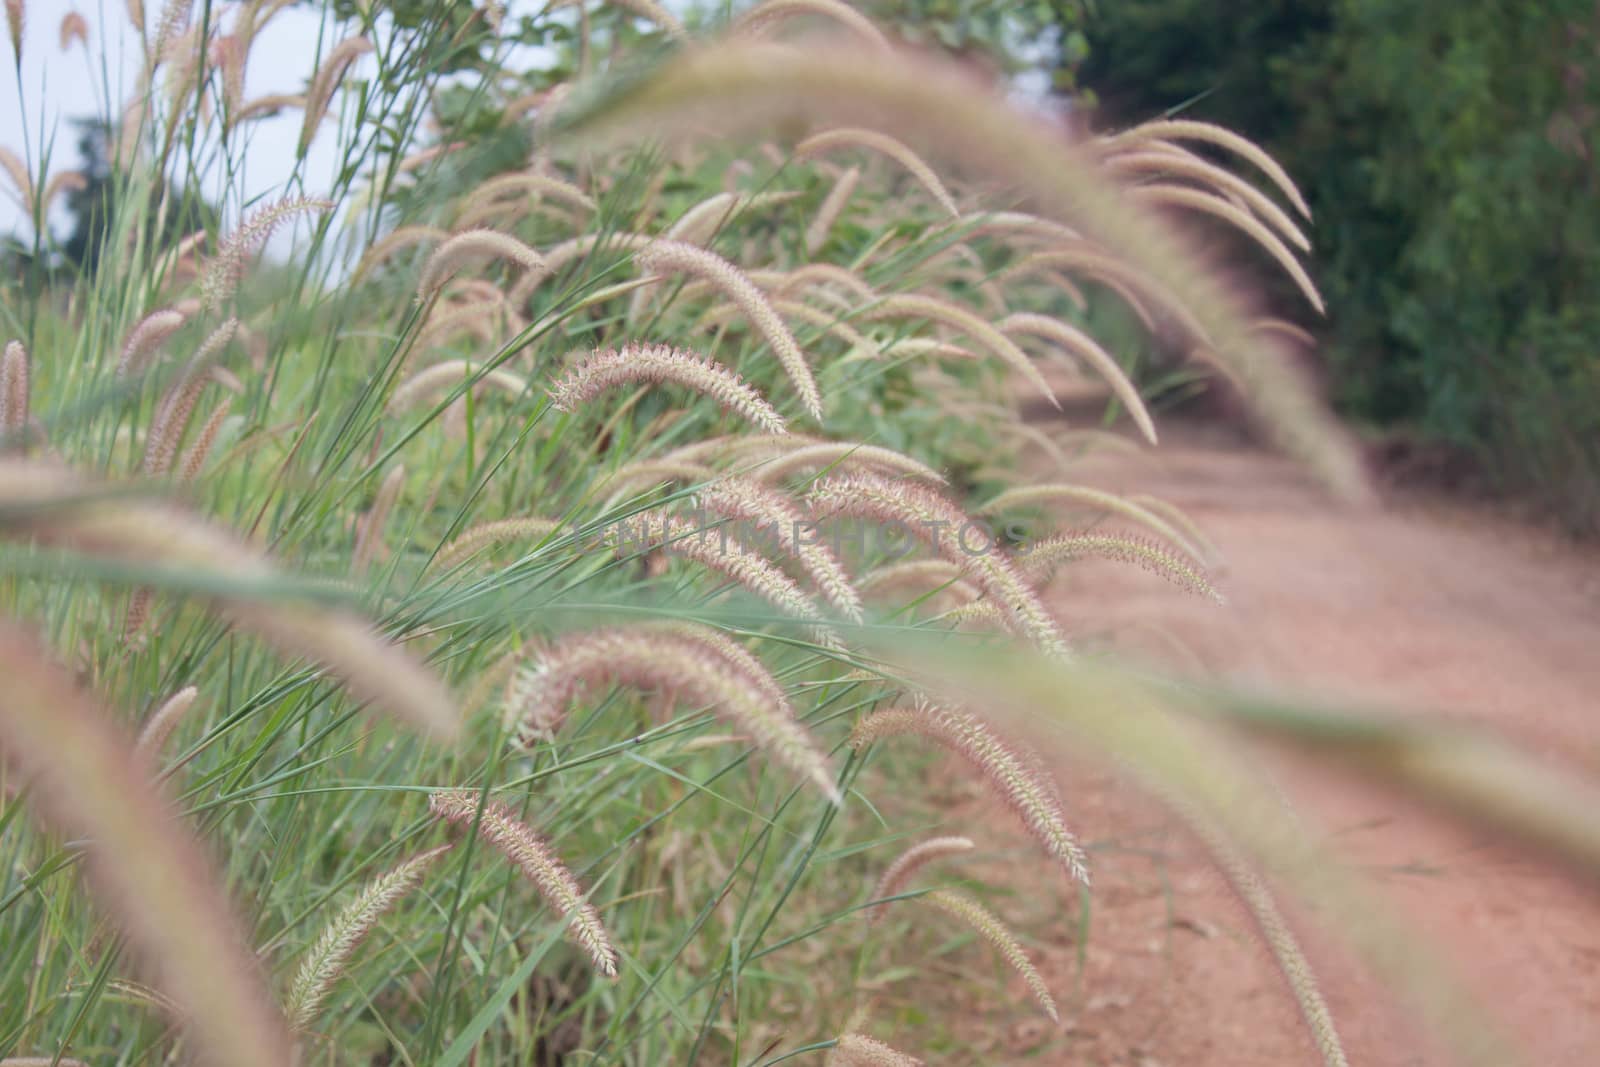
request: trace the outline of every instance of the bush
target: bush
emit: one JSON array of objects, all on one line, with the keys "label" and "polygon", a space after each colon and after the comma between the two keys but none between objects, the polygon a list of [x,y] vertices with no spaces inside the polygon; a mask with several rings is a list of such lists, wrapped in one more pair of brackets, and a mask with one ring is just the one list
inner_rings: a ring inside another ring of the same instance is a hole
[{"label": "bush", "polygon": [[1288,0],[1255,6],[1241,19],[1217,19],[1209,5],[1184,0],[1104,5],[1089,26],[1094,52],[1079,77],[1107,100],[1107,117],[1122,121],[1173,108],[1232,126],[1266,143],[1305,184],[1317,216],[1318,261],[1331,309],[1329,352],[1340,402],[1352,413],[1386,423],[1412,423],[1433,437],[1475,450],[1503,483],[1533,487],[1581,529],[1600,531],[1600,446],[1594,294],[1600,290],[1600,179],[1596,171],[1595,106],[1600,100],[1600,54],[1593,5],[1576,2],[1514,6],[1486,0]]}]

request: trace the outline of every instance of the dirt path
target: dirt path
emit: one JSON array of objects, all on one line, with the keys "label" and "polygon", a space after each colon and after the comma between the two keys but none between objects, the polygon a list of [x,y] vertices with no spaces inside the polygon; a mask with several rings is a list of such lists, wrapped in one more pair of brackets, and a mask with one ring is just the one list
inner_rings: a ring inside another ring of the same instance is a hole
[{"label": "dirt path", "polygon": [[[1121,648],[1173,668],[1428,712],[1493,728],[1541,752],[1600,764],[1600,558],[1491,516],[1405,498],[1380,513],[1351,514],[1332,505],[1292,465],[1241,445],[1170,424],[1162,449],[1147,456],[1098,459],[1072,472],[1075,479],[1104,489],[1155,494],[1184,508],[1213,539],[1227,562],[1219,580],[1231,603],[1223,609],[1185,596],[1142,572],[1108,564],[1076,565],[1051,589],[1052,606],[1080,640],[1106,635]],[[1042,935],[1032,946],[1072,1009],[1065,1040],[1016,1032],[994,1049],[994,1061],[1065,1063],[1251,1067],[1317,1061],[1292,1005],[1245,915],[1194,846],[1161,811],[1105,776],[1089,772],[1064,783],[1073,817],[1095,845],[1096,882],[1087,948],[1079,958],[1074,902],[1064,895],[1016,917]],[[1303,767],[1284,765],[1281,784],[1336,852],[1368,872],[1381,895],[1441,952],[1527,1048],[1529,1064],[1600,1064],[1600,894],[1389,797]],[[1390,996],[1318,938],[1312,948],[1354,1064],[1448,1064],[1399,1016]],[[962,818],[985,819],[1002,835],[1004,815],[975,798]],[[997,862],[983,876],[1015,881],[1018,875]]]}]

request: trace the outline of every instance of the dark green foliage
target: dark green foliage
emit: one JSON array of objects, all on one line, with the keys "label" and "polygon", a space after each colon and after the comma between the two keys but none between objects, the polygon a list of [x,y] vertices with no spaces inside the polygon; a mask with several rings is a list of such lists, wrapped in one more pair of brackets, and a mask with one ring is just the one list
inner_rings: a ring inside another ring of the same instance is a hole
[{"label": "dark green foliage", "polygon": [[1199,0],[1103,3],[1088,27],[1094,51],[1079,76],[1107,102],[1103,122],[1120,125],[1172,109],[1233,127],[1267,145],[1303,184],[1315,211],[1319,274],[1332,309],[1330,354],[1339,401],[1359,416],[1417,425],[1434,437],[1474,449],[1503,481],[1533,486],[1579,526],[1600,530],[1600,308],[1600,176],[1596,172],[1596,107],[1600,102],[1600,26],[1592,2],[1509,4],[1493,0],[1274,0],[1224,14]]}]

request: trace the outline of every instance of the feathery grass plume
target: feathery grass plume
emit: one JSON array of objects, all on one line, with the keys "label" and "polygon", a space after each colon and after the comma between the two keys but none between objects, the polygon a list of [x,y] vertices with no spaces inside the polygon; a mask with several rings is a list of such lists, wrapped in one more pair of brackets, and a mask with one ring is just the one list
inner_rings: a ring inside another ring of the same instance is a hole
[{"label": "feathery grass plume", "polygon": [[587,690],[621,685],[671,694],[675,702],[709,710],[751,736],[757,748],[787,770],[816,785],[836,806],[842,799],[829,770],[827,758],[802,727],[786,695],[761,664],[746,654],[729,659],[725,646],[701,635],[657,626],[622,627],[565,635],[537,656],[531,672],[520,676],[517,703],[506,711],[516,724],[519,743],[528,745],[557,731],[569,705]]},{"label": "feathery grass plume", "polygon": [[1102,149],[1066,141],[1058,132],[1020,114],[952,64],[879,53],[865,54],[834,43],[824,51],[729,41],[715,47],[679,53],[650,75],[565,112],[559,134],[570,139],[581,133],[587,146],[611,139],[693,134],[712,127],[722,137],[788,120],[869,125],[1015,186],[1030,210],[1078,230],[1114,258],[1147,275],[1175,297],[1226,366],[1231,367],[1260,418],[1283,449],[1312,466],[1330,487],[1355,504],[1374,500],[1367,472],[1347,433],[1333,419],[1301,372],[1287,362],[1271,339],[1247,331],[1252,318],[1245,301],[1169,221],[1132,202],[1098,164]]},{"label": "feathery grass plume", "polygon": [[488,546],[515,541],[542,540],[557,530],[560,524],[553,520],[532,516],[487,521],[472,526],[441,548],[436,557],[437,566],[447,569]]},{"label": "feathery grass plume", "polygon": [[1070,245],[1059,245],[1034,253],[1002,270],[999,275],[1000,283],[1007,284],[1020,276],[1063,270],[1111,289],[1153,328],[1154,324],[1145,305],[1146,300],[1158,306],[1176,320],[1185,331],[1204,344],[1210,339],[1205,324],[1172,290],[1151,274],[1129,265],[1088,242],[1081,241]]},{"label": "feathery grass plume", "polygon": [[839,1036],[829,1054],[825,1067],[923,1067],[923,1061],[901,1052],[878,1040],[858,1033],[844,1033]]},{"label": "feathery grass plume", "polygon": [[989,942],[1024,981],[1042,1010],[1055,1022],[1060,1023],[1058,1008],[1043,979],[1003,921],[990,910],[971,897],[953,890],[937,889],[917,898],[963,921]]},{"label": "feathery grass plume", "polygon": [[874,712],[861,719],[852,731],[849,743],[856,750],[889,736],[922,735],[971,763],[1045,851],[1071,878],[1088,886],[1089,876],[1085,855],[1066,825],[1060,794],[1047,767],[995,732],[987,723],[972,714],[939,705],[924,704],[915,708],[897,707]]},{"label": "feathery grass plume", "polygon": [[769,700],[773,707],[789,707],[789,694],[766,667],[755,655],[724,632],[703,624],[680,620],[663,620],[640,623],[639,627],[646,630],[655,629],[672,635],[676,638],[701,645],[739,672]]},{"label": "feathery grass plume", "polygon": [[[1066,658],[1069,652],[1053,618],[986,531],[948,499],[927,487],[872,475],[831,475],[814,484],[808,497],[813,514],[819,518],[835,515],[849,515],[889,524],[898,524],[946,559],[965,569],[997,604],[1005,605],[1010,613],[1006,623],[1053,657]],[[976,530],[983,535],[977,546],[969,544],[969,536]]]},{"label": "feathery grass plume", "polygon": [[1223,127],[1198,121],[1182,119],[1162,119],[1145,122],[1112,136],[1099,139],[1098,145],[1101,149],[1119,150],[1133,144],[1167,140],[1196,140],[1210,143],[1239,155],[1255,165],[1279,188],[1304,218],[1312,218],[1311,210],[1288,173],[1265,151],[1249,140]]},{"label": "feathery grass plume", "polygon": [[[702,487],[696,495],[702,506],[717,516],[741,520],[775,530],[778,542],[804,569],[829,605],[847,620],[859,623],[863,618],[861,600],[842,564],[827,546],[809,518],[782,492],[748,478],[729,476]],[[804,535],[808,528],[817,535],[814,539]]]},{"label": "feathery grass plume", "polygon": [[406,859],[389,871],[372,880],[323,930],[314,944],[308,949],[291,985],[285,1004],[285,1016],[292,1031],[302,1033],[308,1030],[317,1017],[331,989],[346,969],[353,954],[384,913],[415,889],[433,863],[454,846],[445,844]]},{"label": "feathery grass plume", "polygon": [[663,275],[688,274],[708,282],[741,308],[769,344],[800,396],[802,405],[808,414],[820,421],[822,417],[821,397],[811,371],[787,326],[756,284],[729,262],[716,254],[683,242],[658,240],[635,253],[635,263],[643,270]]},{"label": "feathery grass plume", "polygon": [[1185,179],[1204,185],[1225,196],[1235,198],[1261,217],[1295,246],[1306,252],[1311,251],[1311,242],[1291,218],[1271,199],[1247,181],[1189,151],[1170,144],[1168,150],[1119,153],[1106,160],[1105,165],[1110,173],[1129,174],[1149,173]]},{"label": "feathery grass plume", "polygon": [[414,352],[448,344],[457,334],[470,333],[480,344],[498,348],[504,326],[509,326],[513,332],[520,331],[526,323],[510,306],[504,294],[495,289],[496,299],[436,305],[434,311],[417,333],[412,348]]},{"label": "feathery grass plume", "polygon": [[390,414],[403,413],[441,390],[472,380],[476,389],[492,387],[513,398],[520,398],[527,394],[528,384],[521,376],[499,367],[484,369],[484,364],[466,360],[447,360],[423,369],[396,388],[385,409]]},{"label": "feathery grass plume", "polygon": [[0,169],[4,169],[14,187],[18,204],[27,212],[31,213],[33,205],[33,179],[22,159],[9,149],[0,145]]},{"label": "feathery grass plume", "polygon": [[861,591],[867,594],[878,594],[907,585],[920,589],[924,596],[933,597],[952,595],[958,597],[963,603],[977,600],[984,594],[963,578],[964,569],[942,558],[928,559],[906,560],[880,566],[863,575],[858,584]]},{"label": "feathery grass plume", "polygon": [[817,212],[805,231],[805,248],[808,255],[814,256],[821,250],[839,217],[853,195],[861,175],[860,168],[852,166],[841,173],[818,208]]},{"label": "feathery grass plume", "polygon": [[323,120],[331,103],[333,96],[349,67],[358,58],[374,50],[372,43],[365,36],[354,36],[343,40],[333,47],[311,77],[307,87],[302,126],[297,147],[298,154],[305,154]]},{"label": "feathery grass plume", "polygon": [[212,411],[178,461],[177,467],[180,481],[185,484],[191,484],[196,480],[231,410],[231,399],[224,399]]},{"label": "feathery grass plume", "polygon": [[626,463],[601,480],[598,487],[609,490],[604,506],[607,511],[642,489],[649,490],[673,482],[696,484],[713,480],[717,472],[702,465],[662,459],[644,459]]},{"label": "feathery grass plume", "polygon": [[398,227],[370,246],[363,254],[352,274],[352,282],[360,282],[377,266],[405,249],[427,242],[442,242],[450,238],[450,232],[438,227],[422,225],[411,225]]},{"label": "feathery grass plume", "polygon": [[180,41],[189,28],[192,8],[192,0],[166,0],[158,16],[156,33],[151,48],[151,63],[158,63],[167,58],[169,53]]},{"label": "feathery grass plume", "polygon": [[390,469],[380,484],[370,508],[363,516],[358,517],[356,542],[351,557],[351,573],[359,576],[365,572],[382,546],[383,530],[404,483],[405,469],[402,464],[394,464]]},{"label": "feathery grass plume", "polygon": [[777,190],[744,195],[738,195],[731,192],[719,192],[697,203],[685,211],[663,235],[666,239],[682,241],[694,245],[702,245],[732,219],[750,209],[784,203],[797,198],[800,194],[796,191]]},{"label": "feathery grass plume", "polygon": [[1059,502],[1117,515],[1143,526],[1193,558],[1205,558],[1205,553],[1177,528],[1155,513],[1118,495],[1085,486],[1063,483],[1045,483],[1004,490],[984,503],[975,512],[980,515],[995,515],[1012,508],[1023,508]]},{"label": "feathery grass plume", "polygon": [[1028,380],[1056,407],[1060,406],[1054,392],[1030,359],[1010,338],[972,311],[945,300],[920,294],[894,294],[882,298],[876,305],[865,312],[865,317],[875,320],[912,317],[942,323],[966,334]]},{"label": "feathery grass plume", "polygon": [[207,594],[226,620],[265,639],[282,651],[321,663],[342,680],[359,699],[372,701],[435,737],[450,738],[458,726],[450,698],[433,675],[354,616],[340,610],[285,601],[271,587],[278,574],[260,554],[232,537],[166,506],[109,496],[105,486],[83,479],[60,465],[0,459],[0,537],[35,537],[45,543],[72,548],[120,561],[225,578],[232,585]]},{"label": "feathery grass plume", "polygon": [[1053,220],[1025,212],[1015,211],[985,211],[967,216],[964,231],[969,239],[988,234],[1004,234],[1012,236],[1031,237],[1049,244],[1073,243],[1083,240],[1083,235],[1078,231]]},{"label": "feathery grass plume", "polygon": [[[688,41],[688,35],[681,22],[667,9],[653,0],[606,0],[610,5],[657,25],[670,38],[680,43]],[[585,0],[554,0],[545,10],[552,10],[565,6],[577,6],[583,13]]]},{"label": "feathery grass plume", "polygon": [[462,203],[459,215],[464,217],[476,209],[485,207],[509,194],[518,194],[524,197],[549,197],[591,214],[597,210],[597,204],[593,198],[571,183],[550,175],[529,171],[496,176],[476,187]]},{"label": "feathery grass plume", "polygon": [[30,362],[27,351],[19,340],[9,341],[0,355],[0,440],[16,435],[22,441],[27,431],[30,415]]},{"label": "feathery grass plume", "polygon": [[1250,213],[1217,195],[1187,187],[1163,183],[1156,185],[1143,185],[1130,190],[1129,195],[1156,207],[1177,207],[1206,213],[1229,223],[1248,236],[1271,255],[1295,283],[1309,303],[1320,313],[1325,314],[1325,304],[1309,275],[1280,237]]},{"label": "feathery grass plume", "polygon": [[799,16],[818,15],[832,20],[850,30],[864,42],[883,51],[890,50],[889,42],[873,22],[842,0],[764,0],[743,13],[732,23],[731,34],[758,38],[779,22]]},{"label": "feathery grass plume", "polygon": [[904,850],[888,867],[871,893],[870,900],[886,902],[874,905],[867,912],[867,922],[874,925],[881,920],[888,907],[888,899],[899,895],[910,881],[922,868],[939,859],[973,850],[975,846],[971,839],[960,836],[941,836],[925,840]]},{"label": "feathery grass plume", "polygon": [[1200,550],[1199,560],[1209,567],[1215,567],[1222,562],[1222,553],[1195,520],[1179,507],[1166,500],[1146,494],[1130,494],[1125,498],[1129,502],[1161,517],[1186,536],[1191,544]]},{"label": "feathery grass plume", "polygon": [[1116,360],[1086,333],[1053,317],[1027,312],[1017,312],[999,321],[997,328],[1006,334],[1029,333],[1060,344],[1092,366],[1126,408],[1141,432],[1151,444],[1157,444],[1157,433],[1152,419],[1136,387]]},{"label": "feathery grass plume", "polygon": [[173,731],[198,698],[198,689],[191,685],[181,689],[166,700],[146,721],[139,733],[135,743],[135,750],[149,762],[153,764]]},{"label": "feathery grass plume", "polygon": [[725,410],[738,415],[769,434],[783,434],[786,430],[786,420],[753,388],[744,382],[737,374],[711,358],[674,346],[630,344],[622,349],[595,350],[577,360],[562,377],[549,387],[551,402],[557,410],[573,413],[607,389],[630,384],[679,384],[710,398]]},{"label": "feathery grass plume", "polygon": [[180,1007],[199,1058],[220,1067],[283,1067],[293,1056],[287,1032],[249,956],[241,948],[245,941],[199,845],[183,831],[179,813],[154,785],[152,771],[125,735],[111,727],[113,715],[75,685],[46,651],[13,625],[0,619],[0,672],[7,681],[0,695],[0,747],[31,780],[30,801],[65,836],[82,842],[90,882],[104,906],[116,917],[158,984]]},{"label": "feathery grass plume", "polygon": [[961,219],[961,213],[953,198],[933,169],[905,144],[887,134],[874,130],[856,127],[847,127],[827,130],[809,137],[798,144],[794,151],[797,158],[808,159],[844,148],[862,148],[884,155],[898,163],[927,191],[937,203],[955,219]]},{"label": "feathery grass plume", "polygon": [[885,353],[892,353],[898,358],[907,358],[926,355],[938,359],[952,359],[971,361],[981,359],[979,355],[967,349],[935,338],[917,337],[905,337],[894,340],[884,347]]},{"label": "feathery grass plume", "polygon": [[546,250],[544,258],[549,270],[554,273],[571,263],[584,258],[599,249],[619,252],[636,252],[648,246],[658,239],[647,234],[624,232],[609,232],[605,233],[581,235],[559,243]]},{"label": "feathery grass plume", "polygon": [[584,889],[547,843],[499,802],[485,801],[480,808],[480,795],[471,789],[438,790],[430,795],[430,808],[436,816],[470,830],[476,825],[479,834],[525,874],[548,903],[566,923],[572,940],[586,953],[597,970],[608,979],[617,977],[617,956],[596,909],[586,900]]},{"label": "feathery grass plume", "polygon": [[773,291],[780,295],[791,295],[807,287],[821,287],[833,285],[863,300],[876,300],[880,294],[865,279],[853,271],[835,264],[821,263],[809,263],[778,274]]},{"label": "feathery grass plume", "polygon": [[210,379],[212,362],[233,337],[239,324],[237,319],[229,318],[210,333],[187,364],[182,374],[163,397],[153,414],[150,427],[146,435],[142,466],[147,475],[162,475],[171,471],[194,408],[205,386]]},{"label": "feathery grass plume", "polygon": [[1174,807],[1204,844],[1215,865],[1248,909],[1294,997],[1301,1015],[1326,1067],[1348,1067],[1348,1061],[1339,1034],[1312,968],[1297,938],[1279,908],[1271,891],[1254,868],[1220,830],[1187,806],[1179,804]]},{"label": "feathery grass plume", "polygon": [[1120,535],[1081,532],[1049,537],[1032,543],[1018,558],[1019,568],[1025,580],[1036,586],[1046,583],[1059,566],[1072,560],[1088,557],[1107,559],[1131,564],[1163,578],[1179,588],[1223,605],[1226,601],[1195,562],[1153,541]]},{"label": "feathery grass plume", "polygon": [[[632,542],[641,542],[670,554],[681,556],[721,575],[794,618],[813,623],[824,621],[811,598],[791,578],[761,555],[752,551],[721,528],[700,526],[653,508],[607,528],[606,536],[620,550]],[[652,538],[657,531],[660,539]]]},{"label": "feathery grass plume", "polygon": [[5,16],[8,33],[13,49],[15,63],[20,67],[23,38],[25,26],[25,6],[23,0],[5,0]]},{"label": "feathery grass plume", "polygon": [[215,256],[208,265],[201,279],[202,307],[207,310],[216,308],[233,296],[251,254],[266,241],[281,223],[297,215],[332,210],[336,204],[326,199],[298,196],[285,199],[259,209],[252,214],[231,234],[223,240]]},{"label": "feathery grass plume", "polygon": [[73,170],[57,172],[47,181],[40,206],[41,213],[47,213],[55,200],[63,191],[80,192],[88,188],[88,179],[82,172]]},{"label": "feathery grass plume", "polygon": [[[835,314],[795,300],[773,297],[771,301],[773,308],[790,319],[797,319],[836,336],[854,349],[859,350],[872,359],[881,358],[882,352],[876,343],[863,335]],[[696,324],[697,329],[725,326],[740,316],[743,312],[734,304],[726,303],[715,306],[703,314]]]},{"label": "feathery grass plume", "polygon": [[235,110],[231,118],[234,125],[249,121],[274,117],[287,108],[303,108],[307,102],[304,94],[265,94],[245,102]]},{"label": "feathery grass plume", "polygon": [[442,287],[447,280],[468,261],[479,258],[499,258],[509,260],[525,269],[525,278],[541,279],[550,273],[551,268],[539,253],[514,237],[492,230],[479,228],[455,234],[443,242],[426,261],[418,283],[417,299],[424,302]]}]

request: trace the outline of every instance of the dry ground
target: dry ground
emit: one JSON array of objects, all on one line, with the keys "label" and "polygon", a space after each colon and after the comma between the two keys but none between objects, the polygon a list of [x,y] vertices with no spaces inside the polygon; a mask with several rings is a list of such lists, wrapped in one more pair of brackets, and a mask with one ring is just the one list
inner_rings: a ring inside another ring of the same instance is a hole
[{"label": "dry ground", "polygon": [[[1403,495],[1378,512],[1354,513],[1335,506],[1292,465],[1213,432],[1170,423],[1162,449],[1144,456],[1097,459],[1071,477],[1102,488],[1159,495],[1184,508],[1213,539],[1227,562],[1219,578],[1230,604],[1221,608],[1187,597],[1140,571],[1109,564],[1077,565],[1051,589],[1052,603],[1068,628],[1083,636],[1109,630],[1121,648],[1179,670],[1446,717],[1495,729],[1544,754],[1600,766],[1600,558],[1532,529],[1457,505]],[[971,788],[945,785],[959,805],[950,822],[981,827],[990,860],[968,871],[1015,893],[1008,915],[1035,936],[1030,945],[1071,1017],[1063,1040],[1029,1023],[995,1033],[981,1061],[1235,1067],[1317,1062],[1295,1010],[1244,914],[1195,846],[1161,811],[1106,775],[1089,771],[1064,781],[1072,818],[1095,849],[1096,880],[1087,939],[1080,943],[1077,902],[1062,888],[1049,900],[1006,815]],[[1428,939],[1541,1065],[1600,1064],[1600,890],[1580,887],[1537,862],[1385,795],[1313,768],[1283,763],[1277,767],[1284,789],[1333,850],[1369,874],[1381,897]],[[1313,935],[1312,949],[1354,1064],[1448,1064],[1405,1020],[1388,993],[1350,964],[1328,939]]]}]

